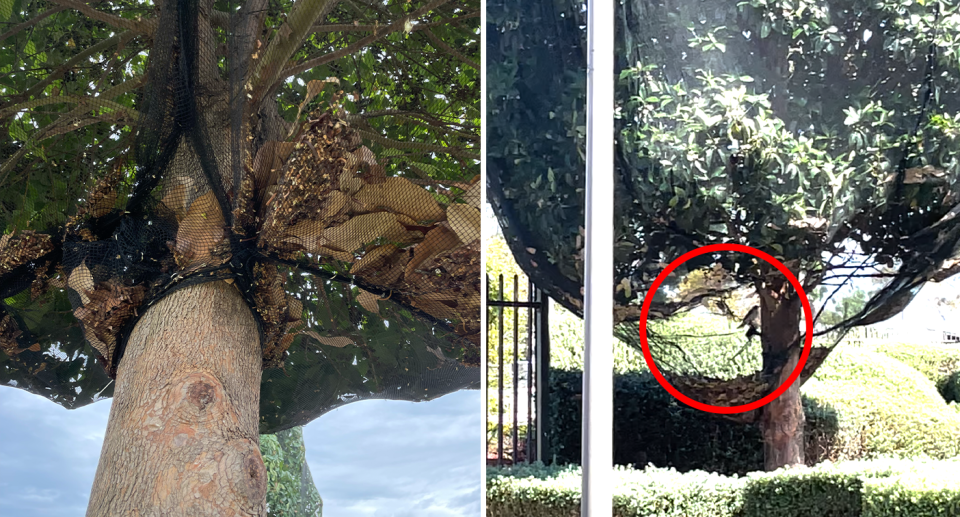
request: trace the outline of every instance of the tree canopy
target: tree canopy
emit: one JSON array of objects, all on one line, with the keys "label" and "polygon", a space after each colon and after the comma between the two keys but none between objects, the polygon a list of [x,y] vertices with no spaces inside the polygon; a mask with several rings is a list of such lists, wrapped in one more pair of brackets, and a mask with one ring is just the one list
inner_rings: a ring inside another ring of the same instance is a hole
[{"label": "tree canopy", "polygon": [[[746,244],[770,253],[798,274],[806,289],[873,275],[889,281],[846,325],[874,323],[899,311],[925,280],[941,280],[957,271],[960,162],[957,158],[960,117],[957,43],[960,38],[960,19],[955,2],[762,1],[653,3],[642,0],[623,4],[618,11],[616,202],[616,321],[636,321],[648,286],[667,262],[697,247],[722,241]],[[495,2],[488,17],[490,38],[489,197],[519,264],[556,299],[575,312],[582,312],[583,164],[585,93],[583,4]],[[653,302],[653,317],[667,316],[738,288],[770,285],[772,272],[746,254],[706,255],[686,263],[667,284],[676,287],[688,271],[717,266],[723,272],[711,288],[680,296],[680,289],[661,290]]]},{"label": "tree canopy", "polygon": [[260,326],[265,368],[261,398],[261,432],[302,424],[337,405],[371,396],[420,400],[478,383],[479,352],[479,2],[438,0],[420,2],[254,1],[85,2],[72,0],[0,1],[0,382],[37,393],[70,408],[108,396],[128,333],[151,304],[173,290],[206,280],[224,280],[240,287]]}]

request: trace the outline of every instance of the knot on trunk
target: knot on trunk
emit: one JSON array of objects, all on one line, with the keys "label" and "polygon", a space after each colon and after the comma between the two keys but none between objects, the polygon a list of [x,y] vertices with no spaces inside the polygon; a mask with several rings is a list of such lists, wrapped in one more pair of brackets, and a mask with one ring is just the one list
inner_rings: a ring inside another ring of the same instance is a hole
[{"label": "knot on trunk", "polygon": [[224,447],[224,453],[219,462],[219,472],[228,482],[231,489],[237,497],[238,506],[244,511],[258,516],[265,506],[267,486],[267,473],[256,441],[245,438],[230,440]]},{"label": "knot on trunk", "polygon": [[212,375],[208,373],[195,372],[186,376],[173,391],[174,395],[180,400],[176,404],[179,408],[178,414],[180,422],[192,426],[196,426],[209,421],[226,419],[228,410],[225,399],[225,391],[223,385]]}]

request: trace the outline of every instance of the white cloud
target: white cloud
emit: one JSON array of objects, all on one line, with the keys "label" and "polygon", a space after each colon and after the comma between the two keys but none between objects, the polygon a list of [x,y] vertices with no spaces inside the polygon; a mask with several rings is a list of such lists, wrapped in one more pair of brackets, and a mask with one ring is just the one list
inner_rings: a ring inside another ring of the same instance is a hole
[{"label": "white cloud", "polygon": [[[481,425],[480,392],[475,390],[458,392],[424,403],[371,400],[350,404],[321,417],[306,427],[304,435],[310,469],[324,502],[324,516],[419,517],[480,516],[481,451],[479,446]],[[83,515],[95,473],[111,404],[106,400],[72,411],[16,388],[0,387],[0,486],[0,515],[33,516],[60,516]]]},{"label": "white cloud", "polygon": [[358,516],[385,517],[423,516],[435,517],[480,515],[481,452],[479,447],[481,423],[480,392],[462,391],[428,402],[368,401],[343,407],[325,415],[305,428],[304,435],[308,462],[315,482],[324,501],[324,517]]}]

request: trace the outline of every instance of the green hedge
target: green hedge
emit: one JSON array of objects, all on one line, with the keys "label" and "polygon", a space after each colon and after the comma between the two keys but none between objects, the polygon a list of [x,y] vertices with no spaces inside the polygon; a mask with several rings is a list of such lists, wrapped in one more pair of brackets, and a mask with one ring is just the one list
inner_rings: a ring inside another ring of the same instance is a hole
[{"label": "green hedge", "polygon": [[872,347],[875,351],[880,352],[906,364],[917,370],[933,382],[945,400],[949,402],[960,402],[960,345],[900,343],[889,343]]},{"label": "green hedge", "polygon": [[[960,454],[960,412],[946,404],[931,379],[888,355],[864,348],[841,345],[803,388],[805,408],[808,462],[870,458],[880,456],[914,457],[918,455],[945,458]],[[615,375],[614,418],[615,464],[626,465],[673,467],[680,471],[697,469],[729,474],[762,470],[761,437],[756,426],[739,424],[681,405],[663,389],[648,372]],[[551,376],[551,395],[549,443],[557,463],[580,463],[582,375],[578,372],[552,371]]]},{"label": "green hedge", "polygon": [[[960,515],[960,460],[924,460],[914,461],[885,459],[866,462],[825,463],[813,468],[786,469],[771,473],[753,473],[745,477],[728,477],[697,471],[682,474],[677,471],[650,467],[642,471],[618,467],[614,476],[614,516],[621,517],[923,517]],[[580,489],[580,467],[545,467],[539,465],[487,470],[487,517],[550,517],[579,515]]]},{"label": "green hedge", "polygon": [[[616,464],[644,466],[650,463],[660,466],[671,466],[681,471],[697,469],[727,473],[741,473],[762,469],[763,462],[760,433],[755,426],[747,426],[716,417],[681,404],[658,384],[650,373],[615,375],[614,386],[614,454]],[[550,424],[547,437],[550,449],[558,463],[579,463],[581,455],[581,410],[582,374],[578,372],[551,371]]]},{"label": "green hedge", "polygon": [[910,366],[883,353],[866,348],[846,347],[838,350],[820,367],[814,377],[804,385],[802,392],[808,400],[821,406],[830,407],[837,413],[838,427],[833,438],[833,448],[828,457],[844,459],[869,458],[879,456],[913,457],[922,455],[938,458],[946,458],[960,455],[960,414],[945,402],[932,380]]}]

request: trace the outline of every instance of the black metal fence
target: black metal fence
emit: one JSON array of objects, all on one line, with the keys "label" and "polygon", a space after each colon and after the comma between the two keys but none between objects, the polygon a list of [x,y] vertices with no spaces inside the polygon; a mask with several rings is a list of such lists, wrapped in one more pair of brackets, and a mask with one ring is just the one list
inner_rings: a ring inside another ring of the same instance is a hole
[{"label": "black metal fence", "polygon": [[[488,338],[487,343],[487,381],[484,412],[487,416],[487,464],[496,465],[530,462],[549,457],[543,437],[548,425],[547,419],[549,360],[549,298],[531,282],[526,280],[525,300],[521,300],[521,279],[514,274],[510,298],[504,286],[504,276],[499,275],[495,284],[487,277]],[[492,396],[496,392],[495,402]]]}]

